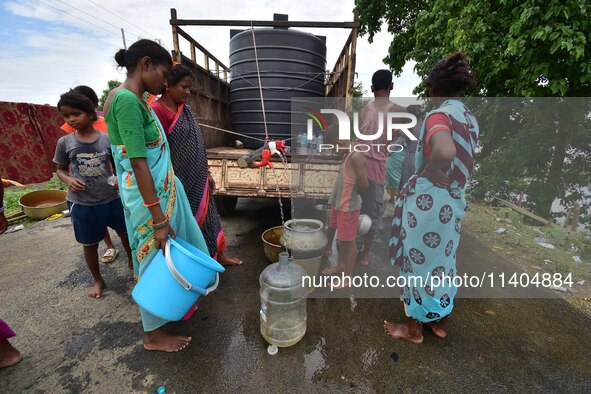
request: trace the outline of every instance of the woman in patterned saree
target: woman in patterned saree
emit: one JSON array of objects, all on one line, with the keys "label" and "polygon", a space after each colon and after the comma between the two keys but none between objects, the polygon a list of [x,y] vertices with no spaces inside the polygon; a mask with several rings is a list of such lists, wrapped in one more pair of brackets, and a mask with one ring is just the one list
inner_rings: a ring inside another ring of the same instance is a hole
[{"label": "woman in patterned saree", "polygon": [[[457,53],[438,62],[430,72],[427,81],[430,96],[438,108],[428,113],[422,126],[415,160],[418,173],[409,179],[396,202],[390,242],[390,253],[391,263],[401,266],[400,275],[407,279],[402,294],[405,311],[409,319],[404,323],[392,323],[384,321],[385,333],[395,338],[404,339],[420,344],[423,340],[422,325],[427,324],[437,337],[443,338],[447,336],[448,318],[452,311],[457,290],[450,279],[456,275],[456,253],[459,245],[461,221],[466,211],[465,188],[469,177],[473,170],[473,156],[477,143],[479,128],[475,117],[459,99],[463,92],[474,84],[474,77],[462,53]],[[432,277],[444,278],[440,283]]]},{"label": "woman in patterned saree", "polygon": [[[172,65],[172,59],[169,53],[156,42],[149,40],[139,40],[126,50],[120,49],[115,56],[118,65],[127,69],[127,77],[121,86],[110,93],[104,106],[111,144],[132,252],[134,272],[140,278],[150,264],[158,249],[163,248],[168,238],[176,235],[205,252],[207,248],[199,227],[193,217],[183,186],[174,175],[168,143],[159,121],[143,97],[145,92],[156,94],[160,92]],[[190,337],[167,334],[162,327],[168,322],[140,308],[145,335],[143,347],[147,350],[174,352],[184,349],[189,343]]]},{"label": "woman in patterned saree", "polygon": [[212,195],[215,189],[215,183],[209,172],[204,138],[195,114],[185,102],[190,97],[190,88],[194,81],[194,76],[189,68],[178,63],[172,69],[167,79],[167,88],[159,100],[152,103],[152,108],[159,118],[167,137],[170,147],[172,163],[176,174],[183,184],[194,216],[202,231],[207,244],[210,255],[222,265],[239,265],[243,262],[236,258],[231,258],[225,255],[226,239],[221,227],[221,222]]}]

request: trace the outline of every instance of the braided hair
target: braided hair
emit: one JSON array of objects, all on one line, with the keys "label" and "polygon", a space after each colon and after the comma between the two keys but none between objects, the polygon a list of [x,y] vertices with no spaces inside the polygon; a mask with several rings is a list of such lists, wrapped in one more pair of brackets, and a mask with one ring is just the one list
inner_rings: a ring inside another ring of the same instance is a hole
[{"label": "braided hair", "polygon": [[444,59],[437,62],[430,72],[426,80],[427,86],[431,87],[439,94],[443,96],[451,96],[459,94],[463,92],[467,89],[474,86],[475,82],[475,76],[470,67],[463,53],[457,52]]}]

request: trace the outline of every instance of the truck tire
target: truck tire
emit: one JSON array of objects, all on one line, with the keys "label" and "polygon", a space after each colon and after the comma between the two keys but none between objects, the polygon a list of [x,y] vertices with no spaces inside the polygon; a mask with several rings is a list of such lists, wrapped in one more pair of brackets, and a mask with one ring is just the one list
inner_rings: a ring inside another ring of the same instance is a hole
[{"label": "truck tire", "polygon": [[228,216],[232,215],[235,211],[236,205],[237,205],[238,197],[228,196],[218,196],[214,197],[217,210],[220,216]]}]

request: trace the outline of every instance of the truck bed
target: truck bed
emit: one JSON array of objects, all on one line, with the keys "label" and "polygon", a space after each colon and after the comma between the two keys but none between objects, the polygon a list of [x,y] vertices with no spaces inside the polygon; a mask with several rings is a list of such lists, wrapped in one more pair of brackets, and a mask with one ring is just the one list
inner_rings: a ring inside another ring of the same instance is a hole
[{"label": "truck bed", "polygon": [[[239,149],[228,147],[207,148],[209,168],[216,183],[216,196],[250,197],[285,197],[289,195],[298,198],[325,199],[329,197],[335,182],[339,169],[340,158],[333,156],[312,156],[288,158],[287,166],[277,158],[272,159],[275,170],[268,168],[240,168],[237,163],[237,159],[252,152],[250,149]],[[276,190],[279,183],[279,192]]]}]

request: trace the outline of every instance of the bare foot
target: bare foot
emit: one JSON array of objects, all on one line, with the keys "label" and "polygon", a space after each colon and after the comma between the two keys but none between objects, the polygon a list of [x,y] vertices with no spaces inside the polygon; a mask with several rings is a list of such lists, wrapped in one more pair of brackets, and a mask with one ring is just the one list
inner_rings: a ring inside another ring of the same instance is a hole
[{"label": "bare foot", "polygon": [[366,252],[362,252],[360,258],[360,265],[364,266],[368,266],[370,262],[371,257],[369,256],[371,255],[364,253]]},{"label": "bare foot", "polygon": [[227,257],[224,253],[220,253],[218,256],[218,262],[223,266],[235,266],[242,265],[243,261],[235,257],[231,258]]},{"label": "bare foot", "polygon": [[446,318],[444,319],[443,319],[438,322],[433,323],[429,323],[427,324],[429,327],[437,337],[442,338],[446,338],[447,334],[448,319]]},{"label": "bare foot", "polygon": [[336,266],[331,266],[324,269],[321,273],[324,275],[332,275],[340,273],[344,271],[338,266],[340,265],[334,265]]},{"label": "bare foot", "polygon": [[422,328],[422,324],[409,319],[408,323],[391,323],[387,321],[384,321],[384,328],[386,333],[392,337],[396,339],[404,339],[409,341],[413,343],[419,344],[423,342]]},{"label": "bare foot", "polygon": [[106,287],[105,282],[101,280],[102,281],[95,281],[95,282],[91,289],[87,293],[89,297],[94,298],[100,298],[102,294],[102,290]]},{"label": "bare foot", "polygon": [[188,345],[191,340],[191,337],[172,335],[166,333],[163,329],[160,328],[150,332],[146,332],[144,340],[144,346],[145,350],[152,351],[175,352],[181,351]]},{"label": "bare foot", "polygon": [[12,366],[18,363],[22,360],[22,356],[19,351],[15,348],[5,339],[0,340],[0,369]]}]

